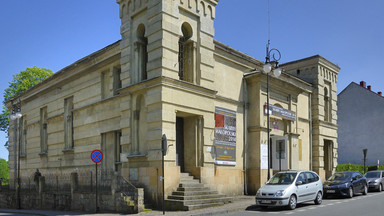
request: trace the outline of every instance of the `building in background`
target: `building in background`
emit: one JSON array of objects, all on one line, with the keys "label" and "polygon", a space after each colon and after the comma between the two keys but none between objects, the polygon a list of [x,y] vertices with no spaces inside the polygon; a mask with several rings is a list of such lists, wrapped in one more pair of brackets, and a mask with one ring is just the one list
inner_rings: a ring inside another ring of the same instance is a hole
[{"label": "building in background", "polygon": [[365,81],[361,81],[360,84],[353,82],[348,85],[338,96],[338,123],[339,127],[338,134],[338,141],[339,145],[338,154],[338,162],[343,164],[347,163],[356,164],[363,164],[363,149],[368,149],[366,165],[376,165],[380,160],[380,163],[384,162],[384,155],[383,151],[384,141],[384,117],[383,113],[384,103],[384,97],[382,96],[382,92],[374,92],[370,85],[367,86]]},{"label": "building in background", "polygon": [[[168,149],[165,158],[165,194],[169,195],[176,190],[182,178],[182,173],[188,173],[210,188],[228,196],[240,195],[246,193],[253,194],[267,181],[268,151],[270,155],[271,174],[282,170],[314,170],[324,179],[334,171],[337,164],[337,107],[336,86],[339,67],[319,55],[280,65],[286,71],[278,78],[270,77],[270,100],[273,110],[270,116],[271,145],[268,150],[266,103],[267,99],[267,76],[261,72],[264,63],[214,40],[214,23],[217,0],[183,1],[162,0],[140,1],[119,0],[122,39],[84,58],[61,70],[48,79],[7,103],[8,107],[20,102],[23,118],[17,123],[23,132],[17,134],[18,145],[22,147],[21,164],[21,176],[30,177],[37,168],[46,176],[76,172],[80,177],[95,171],[95,167],[90,158],[91,151],[98,148],[104,152],[104,161],[99,165],[103,178],[108,179],[109,174],[122,176],[131,183],[144,188],[146,202],[156,205],[161,201],[161,138],[164,133],[168,139]],[[10,167],[14,167],[15,159],[13,150],[14,124],[10,124]],[[17,170],[12,169],[10,177]]]}]

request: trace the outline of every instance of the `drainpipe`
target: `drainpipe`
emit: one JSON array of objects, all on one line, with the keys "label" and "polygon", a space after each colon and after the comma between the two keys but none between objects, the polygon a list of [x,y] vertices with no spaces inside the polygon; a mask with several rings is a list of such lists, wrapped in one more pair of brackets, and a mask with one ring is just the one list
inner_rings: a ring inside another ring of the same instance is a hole
[{"label": "drainpipe", "polygon": [[313,128],[312,117],[312,95],[313,94],[309,93],[309,104],[308,102],[309,118],[310,126],[309,131],[310,141],[309,139],[310,145],[309,144],[310,152],[310,162],[309,160],[310,166],[310,170],[313,170],[313,164],[312,160],[313,158],[313,154],[312,150],[313,148],[312,144],[313,146],[312,135]]},{"label": "drainpipe", "polygon": [[244,184],[244,191],[245,195],[248,195],[247,186],[247,149],[246,151],[247,145],[247,88],[246,84],[245,75],[243,77],[243,103],[244,101],[243,108],[244,112],[243,117],[243,150],[244,154],[243,159],[243,166]]}]

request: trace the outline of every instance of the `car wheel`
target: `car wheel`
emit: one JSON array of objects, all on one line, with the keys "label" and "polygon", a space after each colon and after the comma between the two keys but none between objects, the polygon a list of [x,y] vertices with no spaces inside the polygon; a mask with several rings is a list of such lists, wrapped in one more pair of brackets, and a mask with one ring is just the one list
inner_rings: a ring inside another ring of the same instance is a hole
[{"label": "car wheel", "polygon": [[353,188],[351,186],[348,191],[348,198],[352,198],[354,194],[353,192]]},{"label": "car wheel", "polygon": [[297,202],[296,197],[295,195],[291,195],[291,197],[289,199],[288,207],[290,210],[294,210],[296,208]]},{"label": "car wheel", "polygon": [[321,192],[318,192],[314,201],[314,202],[316,205],[320,205],[322,202],[322,196]]},{"label": "car wheel", "polygon": [[382,190],[382,186],[383,185],[379,184],[378,192],[381,192]]},{"label": "car wheel", "polygon": [[368,188],[366,184],[364,187],[363,195],[367,195],[368,193]]}]

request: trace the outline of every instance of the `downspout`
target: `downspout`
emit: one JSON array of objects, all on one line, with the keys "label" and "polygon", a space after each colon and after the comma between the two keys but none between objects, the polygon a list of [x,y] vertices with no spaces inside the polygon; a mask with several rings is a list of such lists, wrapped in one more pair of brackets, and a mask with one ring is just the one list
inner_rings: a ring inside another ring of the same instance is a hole
[{"label": "downspout", "polygon": [[309,132],[310,140],[309,138],[310,146],[309,144],[310,152],[310,160],[309,162],[310,166],[310,170],[313,170],[313,164],[312,160],[313,156],[312,148],[313,150],[312,131],[313,127],[312,120],[312,93],[309,93],[309,102],[308,104],[309,108],[308,106],[309,113],[308,111],[309,115],[309,119],[310,125]]},{"label": "downspout", "polygon": [[243,166],[244,184],[244,191],[245,195],[248,195],[247,186],[247,88],[246,84],[245,75],[243,75],[243,108],[244,112],[243,117],[243,150],[244,154],[243,159]]}]

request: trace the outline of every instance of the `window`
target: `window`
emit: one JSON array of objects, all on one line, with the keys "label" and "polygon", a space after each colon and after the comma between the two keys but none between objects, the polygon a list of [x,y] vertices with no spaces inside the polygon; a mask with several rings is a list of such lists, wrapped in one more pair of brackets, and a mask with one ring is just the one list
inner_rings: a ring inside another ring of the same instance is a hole
[{"label": "window", "polygon": [[121,140],[121,136],[122,136],[120,131],[116,131],[114,135],[115,136],[114,141],[115,139],[114,145],[115,143],[115,162],[121,162],[120,155],[121,151],[122,153]]},{"label": "window", "polygon": [[331,110],[330,95],[330,91],[329,89],[325,87],[324,90],[324,121],[326,121],[330,122],[332,119]]},{"label": "window", "polygon": [[47,128],[48,124],[47,109],[47,107],[44,107],[40,109],[40,140],[41,154],[46,154],[48,151],[48,132]]},{"label": "window", "polygon": [[305,173],[300,173],[296,181],[296,183],[300,181],[304,184],[308,183],[307,182],[307,181]]},{"label": "window", "polygon": [[308,183],[310,183],[318,181],[319,178],[317,177],[318,176],[310,172],[306,172],[306,177],[308,181]]},{"label": "window", "polygon": [[131,149],[132,153],[135,154],[144,154],[147,152],[146,141],[147,124],[146,113],[145,99],[142,95],[138,95],[136,99],[136,110],[133,111],[134,126],[133,129],[133,144],[134,144]]},{"label": "window", "polygon": [[119,90],[122,86],[121,77],[121,70],[120,66],[119,68],[114,67],[113,70],[113,94],[116,95],[118,94],[118,88]]},{"label": "window", "polygon": [[24,116],[19,119],[19,126],[20,124],[19,130],[20,152],[20,157],[25,157],[26,155],[26,148],[27,138],[26,140],[27,132],[27,121],[23,119],[26,119],[26,116]]},{"label": "window", "polygon": [[182,31],[183,35],[179,40],[179,52],[178,56],[179,70],[179,79],[182,80],[193,83],[195,81],[194,78],[194,42],[190,39],[192,36],[192,30],[191,26],[187,23],[182,24]]},{"label": "window", "polygon": [[145,36],[145,28],[143,24],[140,24],[137,29],[137,40],[135,43],[136,63],[136,69],[138,77],[139,82],[147,79],[147,68],[148,56],[147,49],[148,41],[146,37]]},{"label": "window", "polygon": [[73,149],[74,145],[73,134],[73,97],[69,97],[64,100],[64,150],[68,150]]},{"label": "window", "polygon": [[101,99],[105,99],[110,96],[109,93],[110,89],[109,88],[109,75],[108,71],[105,71],[101,73]]}]

